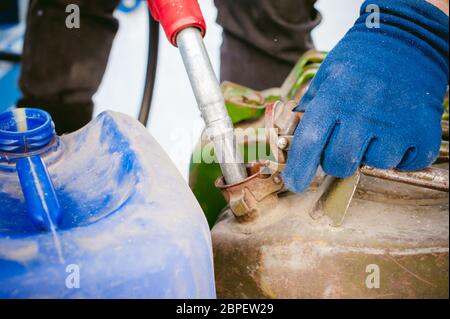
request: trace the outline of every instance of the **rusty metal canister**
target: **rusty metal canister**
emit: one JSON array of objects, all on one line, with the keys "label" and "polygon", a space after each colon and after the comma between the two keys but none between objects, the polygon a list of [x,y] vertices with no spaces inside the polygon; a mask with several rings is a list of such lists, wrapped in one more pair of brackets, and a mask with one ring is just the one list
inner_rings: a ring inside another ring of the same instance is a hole
[{"label": "rusty metal canister", "polygon": [[218,297],[227,298],[449,298],[449,292],[449,230],[448,193],[429,190],[363,176],[354,199],[343,224],[339,227],[333,227],[326,216],[314,221],[307,212],[313,203],[315,188],[303,195],[287,194],[279,196],[277,206],[263,210],[251,221],[238,221],[230,210],[226,208],[212,231]]},{"label": "rusty metal canister", "polygon": [[[446,192],[398,183],[401,179],[385,180],[386,176],[377,176],[366,170],[361,176],[352,201],[338,227],[331,214],[310,214],[316,204],[316,200],[327,179],[320,178],[320,174],[306,194],[280,193],[263,199],[266,189],[260,185],[255,186],[252,177],[244,185],[230,186],[225,192],[230,207],[223,210],[212,230],[217,296],[221,298],[449,298],[449,204],[448,183]],[[302,56],[292,72],[280,88],[257,92],[235,84],[223,83],[223,90],[229,113],[234,115],[236,127],[246,132],[249,128],[278,127],[280,123],[275,120],[268,126],[267,114],[273,114],[266,108],[275,100],[287,101],[294,100],[299,101],[324,58],[324,53],[311,51]],[[446,112],[443,118],[443,139],[448,146],[448,100],[445,101]],[[210,208],[214,202],[209,191],[208,197],[200,201],[210,216],[216,216],[220,209],[211,214]],[[439,166],[448,170],[448,152],[443,148]],[[238,140],[244,140],[249,151],[255,141],[251,138],[243,138],[237,133]],[[193,181],[200,179],[199,170],[193,170]],[[269,145],[272,151],[279,147],[277,139]],[[250,218],[236,213],[241,211],[251,211]],[[265,116],[258,113],[262,107],[266,109]],[[345,198],[336,198],[337,207],[340,199],[344,202]],[[258,160],[268,160],[259,156]],[[261,201],[253,205],[255,199]],[[212,186],[211,177],[208,184]]]}]

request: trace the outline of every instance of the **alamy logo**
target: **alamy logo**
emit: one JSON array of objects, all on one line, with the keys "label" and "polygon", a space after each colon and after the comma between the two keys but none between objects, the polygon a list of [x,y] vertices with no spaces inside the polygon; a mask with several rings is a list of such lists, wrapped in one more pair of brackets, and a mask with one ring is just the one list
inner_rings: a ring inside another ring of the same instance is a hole
[{"label": "alamy logo", "polygon": [[68,275],[65,280],[65,284],[68,289],[79,289],[80,287],[80,267],[75,264],[71,264],[67,266],[65,270]]},{"label": "alamy logo", "polygon": [[380,267],[377,265],[373,264],[366,266],[366,273],[370,273],[369,274],[366,278],[366,287],[369,289],[379,289],[380,287]]},{"label": "alamy logo", "polygon": [[366,7],[366,13],[370,13],[366,19],[366,27],[370,29],[375,29],[373,28],[379,29],[381,25],[380,22],[381,18],[380,17],[380,7],[374,4],[371,4]]},{"label": "alamy logo", "polygon": [[80,27],[80,9],[78,5],[74,4],[69,4],[66,8],[65,12],[69,14],[66,19],[66,27],[69,29],[79,29]]}]

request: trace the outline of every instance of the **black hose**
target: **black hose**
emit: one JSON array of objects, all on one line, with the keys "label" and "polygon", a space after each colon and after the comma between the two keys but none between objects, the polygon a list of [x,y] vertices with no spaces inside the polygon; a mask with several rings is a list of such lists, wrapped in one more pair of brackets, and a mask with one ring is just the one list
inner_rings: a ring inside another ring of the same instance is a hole
[{"label": "black hose", "polygon": [[158,55],[159,43],[159,24],[152,16],[149,9],[149,35],[148,54],[146,79],[142,101],[138,119],[144,126],[148,126],[147,125],[149,118],[151,107],[156,76]]},{"label": "black hose", "polygon": [[0,61],[4,61],[12,63],[20,63],[21,59],[21,55],[20,54],[12,53],[8,52],[0,51]]}]

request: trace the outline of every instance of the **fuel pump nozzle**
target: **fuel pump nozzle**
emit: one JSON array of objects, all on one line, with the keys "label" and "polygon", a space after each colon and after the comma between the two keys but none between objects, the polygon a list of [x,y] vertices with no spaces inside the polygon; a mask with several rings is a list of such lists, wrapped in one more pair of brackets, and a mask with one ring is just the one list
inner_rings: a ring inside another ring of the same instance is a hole
[{"label": "fuel pump nozzle", "polygon": [[220,164],[223,175],[227,184],[236,184],[246,179],[248,175],[234,136],[234,128],[225,106],[225,102],[216,76],[213,69],[202,38],[206,32],[206,25],[197,0],[147,0],[154,19],[160,22],[169,41],[175,46],[179,48],[193,91],[206,126],[206,131],[214,146],[216,157]]}]

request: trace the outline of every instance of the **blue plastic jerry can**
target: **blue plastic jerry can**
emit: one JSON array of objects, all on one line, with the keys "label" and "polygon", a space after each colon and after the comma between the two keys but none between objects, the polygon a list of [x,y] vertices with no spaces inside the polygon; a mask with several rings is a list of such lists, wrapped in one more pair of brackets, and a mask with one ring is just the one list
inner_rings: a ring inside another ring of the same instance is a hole
[{"label": "blue plastic jerry can", "polygon": [[215,298],[212,252],[209,228],[201,208],[181,176],[168,157],[144,127],[135,120],[122,114],[109,112],[103,113],[80,131],[60,137],[56,136],[52,120],[46,112],[34,109],[18,109],[0,114],[0,298]]}]

